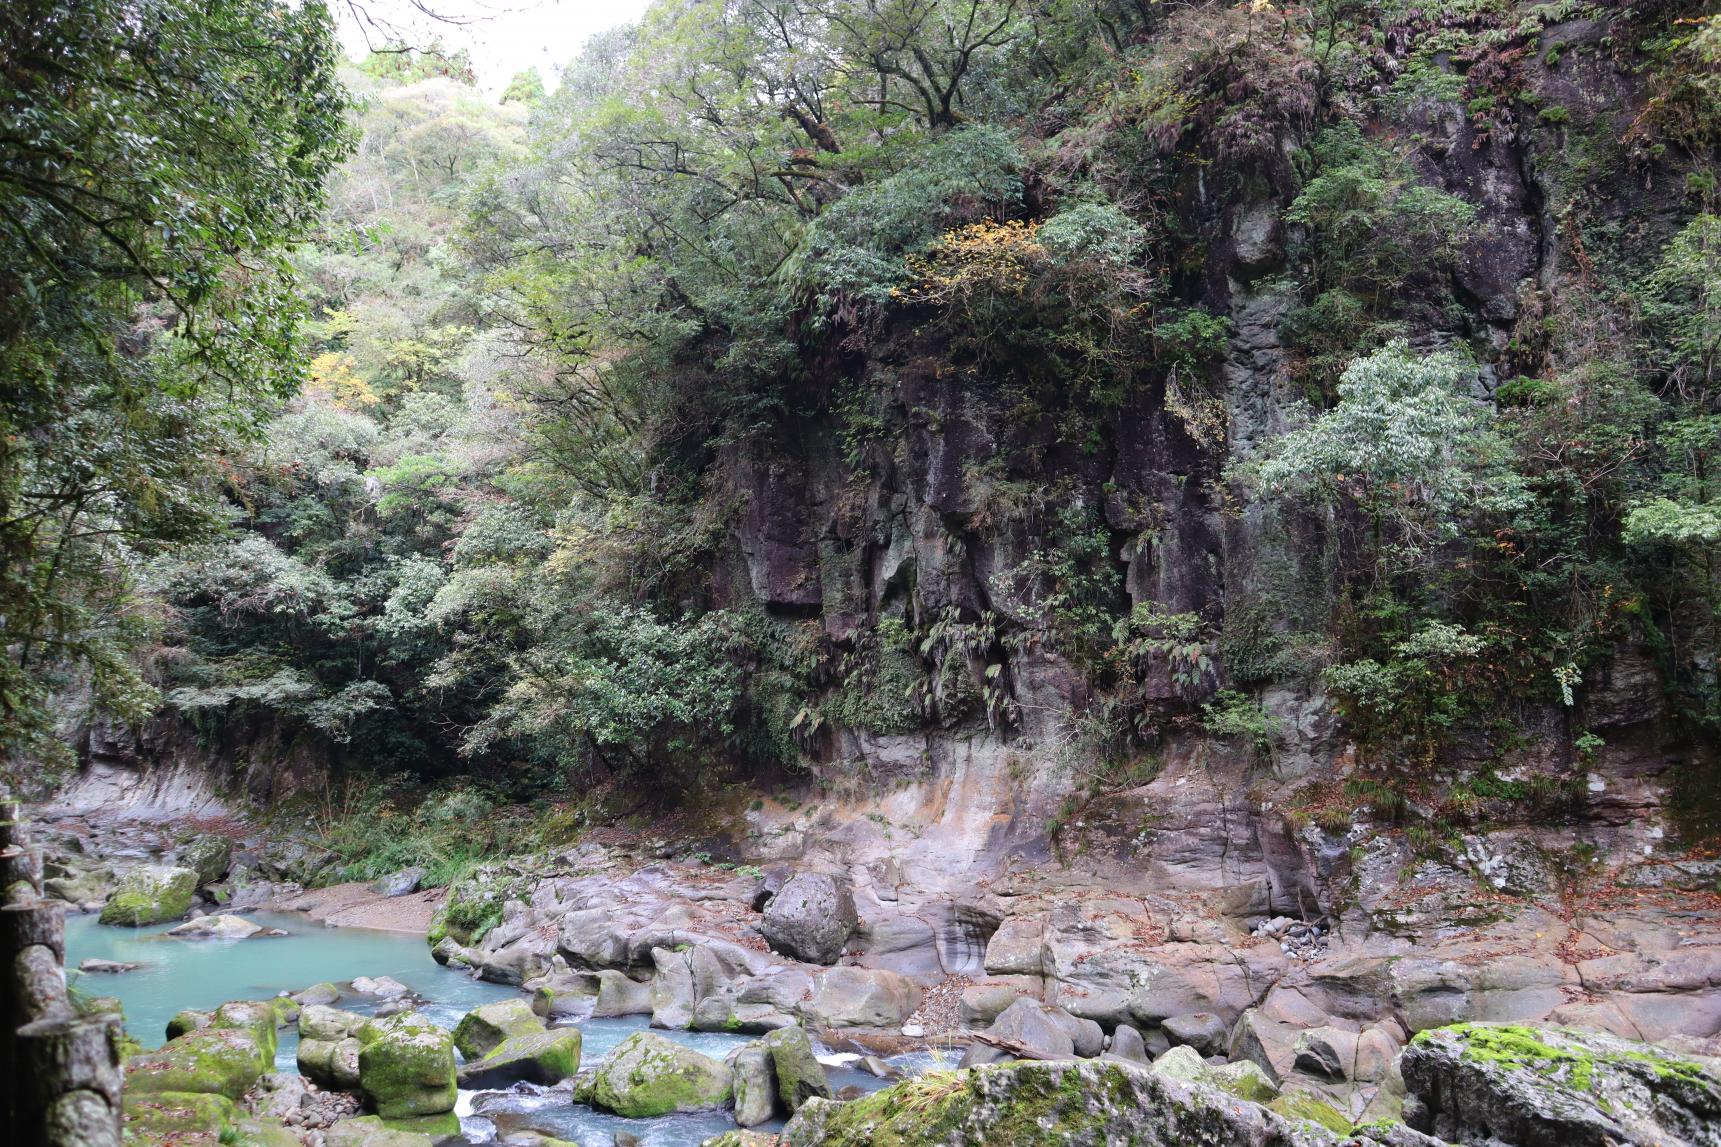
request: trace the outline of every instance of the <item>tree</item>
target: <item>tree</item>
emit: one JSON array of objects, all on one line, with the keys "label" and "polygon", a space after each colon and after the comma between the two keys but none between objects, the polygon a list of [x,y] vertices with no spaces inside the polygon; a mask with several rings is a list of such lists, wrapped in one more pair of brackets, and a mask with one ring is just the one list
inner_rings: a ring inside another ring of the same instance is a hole
[{"label": "tree", "polygon": [[324,177],[345,152],[344,93],[335,76],[332,26],[324,4],[250,0],[19,0],[0,12],[0,633],[0,755],[55,753],[45,703],[60,671],[87,671],[102,699],[135,716],[150,700],[124,650],[142,634],[126,607],[135,552],[201,533],[213,524],[209,481],[228,439],[251,421],[257,401],[295,388],[301,364],[293,333],[300,313],[283,249],[316,222]]},{"label": "tree", "polygon": [[538,69],[534,66],[515,74],[510,80],[499,99],[501,103],[519,102],[529,107],[534,106],[543,100],[546,94],[546,89]]}]

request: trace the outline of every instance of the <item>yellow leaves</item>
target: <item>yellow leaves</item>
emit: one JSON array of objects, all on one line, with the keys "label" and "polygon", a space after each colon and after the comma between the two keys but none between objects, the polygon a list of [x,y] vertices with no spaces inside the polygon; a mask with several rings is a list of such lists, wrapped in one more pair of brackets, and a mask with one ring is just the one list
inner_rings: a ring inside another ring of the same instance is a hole
[{"label": "yellow leaves", "polygon": [[336,352],[328,352],[315,357],[310,364],[308,379],[303,393],[315,401],[328,404],[345,411],[356,412],[377,404],[380,400],[368,383],[356,373],[356,364],[350,356]]},{"label": "yellow leaves", "polygon": [[915,281],[910,287],[893,292],[896,297],[918,302],[948,304],[983,294],[1021,295],[1029,286],[1037,273],[1049,263],[1048,251],[1036,239],[1039,223],[1014,220],[1002,222],[987,220],[945,232],[935,246],[926,254],[908,256],[907,266]]}]

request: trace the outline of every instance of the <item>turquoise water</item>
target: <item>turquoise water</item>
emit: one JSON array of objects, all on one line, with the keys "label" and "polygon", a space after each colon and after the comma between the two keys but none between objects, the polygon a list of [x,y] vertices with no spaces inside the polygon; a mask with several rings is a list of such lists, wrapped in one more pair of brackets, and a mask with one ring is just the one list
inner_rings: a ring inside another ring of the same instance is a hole
[{"label": "turquoise water", "polygon": [[[164,935],[170,925],[137,929],[100,926],[92,914],[67,919],[67,968],[76,986],[92,995],[117,996],[124,1005],[128,1032],[148,1048],[164,1041],[166,1022],[181,1009],[208,1010],[230,1000],[267,998],[325,981],[344,982],[359,976],[392,976],[431,1002],[422,1010],[450,1028],[468,1009],[518,994],[518,989],[480,982],[434,963],[421,937],[363,930],[328,928],[295,914],[245,913],[245,917],[260,925],[287,930],[286,937],[258,937],[242,940],[180,940]],[[137,970],[116,975],[75,973],[76,965],[90,956],[141,964]],[[369,1009],[357,997],[343,1000],[341,1006],[361,1012]],[[292,1041],[284,1039],[282,1052],[290,1052]]]},{"label": "turquoise water", "polygon": [[[326,928],[299,915],[249,912],[242,915],[263,926],[285,929],[289,936],[240,940],[179,940],[164,935],[169,925],[139,929],[100,926],[92,914],[67,919],[67,965],[74,984],[92,995],[117,996],[124,1005],[128,1031],[149,1048],[163,1042],[167,1020],[183,1008],[209,1010],[229,1000],[266,998],[326,981],[342,984],[360,976],[392,976],[425,999],[419,1011],[450,1029],[470,1008],[521,994],[516,988],[481,982],[432,962],[422,938],[374,931]],[[695,1147],[705,1139],[735,1127],[728,1111],[701,1112],[649,1120],[624,1119],[569,1102],[566,1091],[521,1085],[509,1091],[462,1093],[463,1128],[470,1143],[490,1143],[514,1131],[534,1130],[590,1147],[611,1147],[616,1130],[632,1132],[645,1147]],[[581,1062],[592,1065],[630,1035],[650,1028],[648,1016],[583,1021]],[[754,1038],[734,1034],[659,1031],[668,1037],[718,1059]],[[136,971],[114,975],[75,973],[78,962],[93,957],[142,964]],[[831,1068],[828,1075],[834,1088],[852,1085],[871,1091],[884,1084],[870,1075],[845,1068]],[[279,1070],[295,1071],[297,1033],[283,1028],[277,1060]],[[359,1012],[371,1011],[372,1002],[347,996],[337,1006]],[[911,1073],[924,1068],[914,1057],[899,1057],[899,1065]]]}]

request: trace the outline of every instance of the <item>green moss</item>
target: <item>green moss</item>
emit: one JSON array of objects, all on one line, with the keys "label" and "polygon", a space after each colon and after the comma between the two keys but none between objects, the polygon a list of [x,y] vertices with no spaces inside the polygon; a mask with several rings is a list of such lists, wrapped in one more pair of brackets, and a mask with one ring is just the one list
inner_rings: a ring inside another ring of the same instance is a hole
[{"label": "green moss", "polygon": [[1571,1033],[1571,1038],[1556,1046],[1546,1037],[1566,1035],[1561,1029],[1542,1030],[1521,1026],[1464,1023],[1418,1033],[1412,1043],[1429,1047],[1444,1038],[1457,1038],[1463,1041],[1462,1057],[1468,1062],[1498,1066],[1507,1070],[1528,1069],[1551,1081],[1582,1092],[1596,1091],[1596,1074],[1599,1068],[1612,1068],[1640,1076],[1651,1075],[1657,1080],[1706,1085],[1711,1078],[1699,1063],[1679,1057],[1653,1051],[1593,1052],[1579,1043],[1581,1033]]},{"label": "green moss", "polygon": [[1285,1093],[1265,1105],[1271,1110],[1289,1119],[1314,1123],[1339,1135],[1350,1135],[1353,1123],[1333,1105],[1308,1092],[1296,1091]]},{"label": "green moss", "polygon": [[188,869],[178,868],[163,869],[143,868],[128,874],[104,906],[99,918],[101,925],[140,927],[182,917],[189,911],[196,889],[196,873]]},{"label": "green moss", "polygon": [[222,1005],[213,1013],[209,1026],[213,1029],[242,1031],[252,1035],[266,1064],[272,1064],[277,1050],[277,1028],[279,1024],[279,1014],[271,1002],[245,1001],[233,1001]]},{"label": "green moss", "polygon": [[238,1101],[273,1061],[264,1058],[255,1038],[247,1031],[211,1028],[189,1033],[148,1054],[135,1057],[128,1062],[126,1086],[133,1093],[177,1092],[216,1094]]},{"label": "green moss", "polygon": [[511,999],[473,1009],[461,1018],[452,1034],[455,1047],[469,1060],[481,1058],[511,1038],[541,1033],[545,1030],[545,1023],[525,1000]]},{"label": "green moss", "polygon": [[360,1029],[359,1075],[361,1088],[379,1116],[386,1119],[439,1114],[453,1110],[457,1097],[454,1045],[449,1035],[418,1015],[412,1013],[364,1023]]},{"label": "green moss", "polygon": [[217,1135],[236,1121],[239,1113],[233,1101],[221,1095],[195,1092],[132,1092],[125,1094],[123,1108],[123,1122],[128,1141],[145,1144],[168,1143],[184,1136],[198,1134]]},{"label": "green moss", "polygon": [[672,1113],[721,1106],[732,1098],[731,1074],[723,1064],[652,1033],[639,1033],[617,1047],[593,1080],[592,1101],[595,1105],[630,1118],[648,1118]]}]

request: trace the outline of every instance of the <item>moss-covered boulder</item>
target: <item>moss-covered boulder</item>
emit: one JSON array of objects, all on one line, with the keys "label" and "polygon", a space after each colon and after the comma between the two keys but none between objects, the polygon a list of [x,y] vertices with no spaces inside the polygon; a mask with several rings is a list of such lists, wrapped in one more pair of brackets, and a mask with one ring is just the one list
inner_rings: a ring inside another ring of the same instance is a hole
[{"label": "moss-covered boulder", "polygon": [[562,1028],[548,1031],[542,1030],[512,1037],[493,1048],[481,1058],[463,1066],[458,1073],[459,1084],[470,1089],[498,1088],[520,1081],[551,1086],[573,1076],[580,1070],[581,1034],[577,1028]]},{"label": "moss-covered boulder", "polygon": [[1259,1103],[1267,1103],[1278,1096],[1280,1089],[1259,1065],[1250,1060],[1242,1060],[1210,1068],[1209,1078],[1213,1085],[1239,1098]]},{"label": "moss-covered boulder", "polygon": [[791,1114],[798,1110],[807,1100],[816,1097],[831,1099],[834,1094],[823,1066],[818,1060],[805,1028],[798,1025],[769,1032],[761,1041],[771,1059],[778,1099]]},{"label": "moss-covered boulder", "polygon": [[142,866],[125,874],[101,911],[99,922],[105,925],[140,927],[183,917],[190,909],[197,886],[197,875],[193,870],[181,867]]},{"label": "moss-covered boulder", "polygon": [[213,1020],[213,1012],[186,1009],[177,1013],[169,1020],[165,1030],[165,1038],[170,1041],[188,1033],[210,1027]]},{"label": "moss-covered boulder", "polygon": [[1265,1105],[1271,1110],[1291,1120],[1312,1123],[1342,1136],[1349,1134],[1353,1125],[1351,1120],[1333,1104],[1318,1095],[1306,1090],[1293,1090],[1282,1093]]},{"label": "moss-covered boulder", "polygon": [[227,1029],[244,1031],[254,1036],[267,1064],[273,1064],[277,1048],[278,1014],[271,1001],[233,1001],[221,1005],[212,1015],[210,1027],[214,1029]]},{"label": "moss-covered boulder", "polygon": [[323,1138],[325,1147],[435,1147],[436,1139],[428,1134],[398,1126],[391,1126],[389,1122],[374,1115],[339,1121],[326,1131]]},{"label": "moss-covered boulder", "polygon": [[439,1114],[453,1110],[457,1099],[456,1068],[453,1042],[449,1034],[416,1013],[408,1013],[366,1022],[359,1030],[358,1070],[361,1091],[378,1115],[386,1119]]},{"label": "moss-covered boulder", "polygon": [[678,1112],[722,1106],[732,1098],[731,1071],[726,1065],[656,1034],[645,1032],[632,1036],[615,1048],[593,1077],[591,1104],[630,1118],[647,1118]]},{"label": "moss-covered boulder", "polygon": [[133,1057],[127,1064],[126,1087],[132,1093],[174,1092],[216,1094],[237,1101],[273,1062],[265,1057],[251,1031],[212,1027],[182,1035],[156,1051]]},{"label": "moss-covered boulder", "polygon": [[[1133,1147],[1257,1147],[1334,1147],[1344,1140],[1317,1126],[1289,1121],[1265,1108],[1203,1086],[1193,1086],[1124,1061],[1075,1060],[985,1066],[957,1072],[934,1072],[843,1104],[811,1099],[784,1129],[787,1147],[1040,1147],[1044,1144],[1129,1144]],[[1435,1147],[1434,1141],[1403,1128],[1358,1133],[1363,1137],[1404,1147]]]},{"label": "moss-covered boulder", "polygon": [[213,834],[204,834],[192,838],[180,851],[178,864],[195,872],[198,887],[219,881],[229,871],[234,844],[229,838]]},{"label": "moss-covered boulder", "polygon": [[1706,1064],[1649,1045],[1592,1032],[1487,1024],[1461,1024],[1420,1032],[1402,1054],[1400,1066],[1408,1093],[1403,1111],[1406,1123],[1444,1139],[1465,1142],[1490,1137],[1502,1142],[1568,1144],[1651,1143],[1673,1147],[1721,1145],[1721,1077]]},{"label": "moss-covered boulder", "polygon": [[519,1036],[543,1033],[546,1025],[527,1000],[515,998],[473,1009],[460,1020],[452,1033],[455,1046],[469,1061],[481,1058],[506,1040]]},{"label": "moss-covered boulder", "polygon": [[207,1142],[214,1142],[240,1119],[240,1112],[232,1100],[222,1095],[202,1092],[142,1091],[127,1089],[123,1104],[123,1125],[127,1143],[156,1144],[192,1141],[194,1136],[207,1136]]},{"label": "moss-covered boulder", "polygon": [[369,1019],[359,1014],[321,1005],[309,1005],[302,1008],[298,1018],[300,1040],[297,1051],[297,1064],[300,1074],[320,1086],[332,1090],[355,1091],[359,1088],[359,1053],[362,1047],[357,1035]]}]

